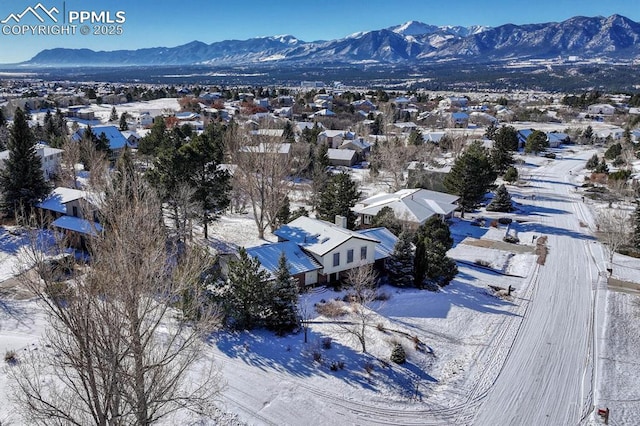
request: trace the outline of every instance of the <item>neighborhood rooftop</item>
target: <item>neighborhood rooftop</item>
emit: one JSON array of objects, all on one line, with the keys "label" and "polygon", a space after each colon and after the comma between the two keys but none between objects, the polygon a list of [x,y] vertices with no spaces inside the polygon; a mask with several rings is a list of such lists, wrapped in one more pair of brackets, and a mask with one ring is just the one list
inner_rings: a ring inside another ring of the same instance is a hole
[{"label": "neighborhood rooftop", "polygon": [[378,239],[343,228],[328,222],[301,216],[288,224],[281,227],[273,233],[281,239],[294,242],[308,251],[317,255],[322,256],[345,242],[351,238],[355,238],[378,243]]}]

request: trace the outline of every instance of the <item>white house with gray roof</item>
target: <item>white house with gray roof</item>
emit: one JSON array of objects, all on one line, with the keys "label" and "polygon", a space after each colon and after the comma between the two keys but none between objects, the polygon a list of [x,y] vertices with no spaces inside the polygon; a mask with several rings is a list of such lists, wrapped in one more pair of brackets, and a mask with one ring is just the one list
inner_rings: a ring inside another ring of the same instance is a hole
[{"label": "white house with gray roof", "polygon": [[368,235],[352,231],[332,223],[303,216],[274,231],[280,242],[285,241],[293,242],[314,259],[322,267],[317,270],[318,276],[318,283],[337,281],[342,274],[353,268],[363,265],[373,264],[376,259],[376,248],[380,241]]},{"label": "white house with gray roof", "polygon": [[452,216],[457,207],[458,196],[424,189],[417,189],[405,189],[392,193],[381,193],[363,200],[356,204],[352,210],[358,215],[360,225],[366,227],[370,225],[374,216],[384,208],[389,206],[394,212],[396,217],[408,227],[418,227],[434,215],[444,219]]}]

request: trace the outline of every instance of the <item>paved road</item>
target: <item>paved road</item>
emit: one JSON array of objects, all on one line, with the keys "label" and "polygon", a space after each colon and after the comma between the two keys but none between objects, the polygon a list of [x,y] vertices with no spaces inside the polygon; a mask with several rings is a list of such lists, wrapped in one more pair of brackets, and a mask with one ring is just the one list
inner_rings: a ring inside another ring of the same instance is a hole
[{"label": "paved road", "polygon": [[570,182],[569,170],[580,168],[580,161],[568,157],[539,168],[531,174],[538,223],[528,225],[532,231],[548,236],[549,255],[545,265],[537,269],[536,285],[531,304],[504,367],[476,415],[473,425],[579,425],[591,410],[593,398],[593,320],[594,292],[600,277],[596,264],[601,261],[601,250],[591,238],[589,229],[580,222],[588,223],[586,209]]}]

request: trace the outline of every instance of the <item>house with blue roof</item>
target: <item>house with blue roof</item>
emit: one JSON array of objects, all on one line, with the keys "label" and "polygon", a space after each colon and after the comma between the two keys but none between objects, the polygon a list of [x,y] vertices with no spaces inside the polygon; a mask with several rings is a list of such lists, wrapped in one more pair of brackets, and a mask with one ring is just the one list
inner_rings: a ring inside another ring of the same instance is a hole
[{"label": "house with blue roof", "polygon": [[263,268],[273,276],[277,270],[280,256],[284,254],[289,272],[293,278],[297,279],[300,287],[308,285],[315,285],[318,281],[318,271],[322,270],[322,265],[316,261],[314,257],[306,253],[294,242],[287,241],[277,243],[267,244],[246,249],[248,255],[257,259]]},{"label": "house with blue roof", "polygon": [[[91,127],[91,130],[98,138],[103,132],[109,141],[109,147],[114,157],[117,157],[123,151],[125,147],[134,148],[134,145],[127,140],[127,139],[117,127],[112,125],[100,125]],[[78,129],[71,137],[71,140],[78,142],[82,140],[86,127]]]},{"label": "house with blue roof", "polygon": [[82,249],[86,249],[86,238],[100,233],[104,230],[98,221],[97,208],[99,201],[99,197],[92,193],[75,189],[60,187],[56,187],[46,199],[35,205],[44,212],[44,217],[50,218],[50,224],[53,228],[65,233],[69,246]]}]

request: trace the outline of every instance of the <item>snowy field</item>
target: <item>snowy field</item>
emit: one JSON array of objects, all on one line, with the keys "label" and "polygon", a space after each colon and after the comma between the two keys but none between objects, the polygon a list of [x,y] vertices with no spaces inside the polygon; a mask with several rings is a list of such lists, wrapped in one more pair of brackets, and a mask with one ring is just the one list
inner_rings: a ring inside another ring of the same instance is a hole
[{"label": "snowy field", "polygon": [[[582,407],[581,402],[611,407],[610,424],[634,425],[640,416],[640,383],[636,380],[637,354],[640,350],[638,295],[607,292],[598,276],[605,254],[589,235],[594,228],[590,206],[582,204],[566,179],[566,168],[578,169],[590,153],[583,153],[579,161],[568,158],[558,161],[537,160],[530,164],[529,186],[508,188],[519,207],[510,217],[524,219],[510,228],[522,241],[512,250],[502,242],[506,227],[470,226],[471,218],[453,221],[455,245],[449,254],[459,262],[460,274],[439,293],[383,286],[384,299],[371,305],[373,318],[367,334],[367,354],[363,354],[358,343],[341,332],[334,319],[319,314],[314,306],[331,301],[340,307],[345,293],[319,287],[301,297],[302,312],[311,320],[307,344],[302,333],[281,337],[262,331],[217,334],[204,357],[220,367],[225,384],[220,400],[221,407],[249,424],[306,425],[367,424],[443,425],[462,424],[599,424],[596,414]],[[5,293],[0,304],[0,351],[21,351],[36,347],[46,324],[34,300],[16,300]],[[262,244],[250,214],[224,217],[210,228],[211,245],[250,246]],[[0,277],[10,282],[24,238],[0,227]],[[0,377],[0,422],[3,426],[23,424],[8,398],[11,389],[4,372]],[[544,266],[536,265],[532,236],[549,235],[550,257]],[[593,339],[596,357],[589,374],[578,374],[589,357],[589,321],[596,330],[607,330]],[[392,344],[401,343],[409,356],[406,365],[396,365],[388,362]],[[613,263],[623,265],[629,276],[637,276],[640,260],[617,256]],[[516,288],[510,297],[497,297],[488,285]],[[589,320],[593,304],[601,307],[604,314]],[[487,268],[473,265],[478,259],[488,264]],[[217,422],[235,422],[233,415]],[[587,385],[590,376],[598,379],[596,384]],[[273,236],[267,232],[265,239],[273,242]],[[577,370],[563,364],[564,359]],[[490,216],[480,212],[475,217]]]}]

